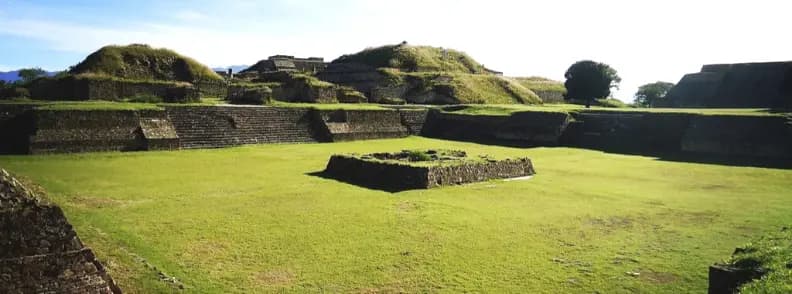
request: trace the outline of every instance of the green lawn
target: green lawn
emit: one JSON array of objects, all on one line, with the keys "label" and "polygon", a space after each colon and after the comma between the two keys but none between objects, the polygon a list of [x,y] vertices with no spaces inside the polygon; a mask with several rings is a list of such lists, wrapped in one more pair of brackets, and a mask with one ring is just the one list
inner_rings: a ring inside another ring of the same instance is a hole
[{"label": "green lawn", "polygon": [[[728,258],[736,246],[792,223],[792,170],[741,167],[661,161],[650,157],[620,155],[572,148],[509,148],[412,137],[401,139],[319,144],[264,145],[224,149],[156,152],[0,157],[0,166],[45,188],[51,200],[62,206],[84,242],[93,247],[123,289],[129,293],[169,292],[171,286],[156,277],[159,270],[178,278],[190,293],[300,292],[365,292],[616,293],[639,292],[675,293],[706,292],[708,264]],[[323,169],[331,153],[367,153],[421,148],[465,149],[472,156],[487,154],[494,156],[527,156],[533,159],[538,174],[528,181],[496,181],[428,190],[412,190],[393,194],[308,175]]]}]

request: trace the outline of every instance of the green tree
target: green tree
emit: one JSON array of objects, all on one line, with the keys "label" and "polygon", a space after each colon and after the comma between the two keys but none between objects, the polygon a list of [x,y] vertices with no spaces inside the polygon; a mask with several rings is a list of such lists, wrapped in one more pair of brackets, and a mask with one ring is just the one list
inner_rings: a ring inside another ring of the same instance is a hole
[{"label": "green tree", "polygon": [[28,68],[19,70],[18,75],[21,79],[22,84],[27,84],[31,82],[35,79],[39,77],[46,76],[47,72],[40,68],[36,67],[34,68]]},{"label": "green tree", "polygon": [[587,60],[575,62],[566,72],[565,75],[566,81],[564,84],[567,90],[564,98],[568,100],[580,100],[585,101],[586,108],[589,108],[592,102],[599,98],[606,98],[610,96],[612,87],[618,89],[618,84],[622,81],[615,70],[606,64]]},{"label": "green tree", "polygon": [[656,107],[658,102],[665,97],[668,92],[674,85],[673,83],[659,81],[657,82],[651,83],[640,86],[638,90],[634,96],[634,105],[641,107]]}]

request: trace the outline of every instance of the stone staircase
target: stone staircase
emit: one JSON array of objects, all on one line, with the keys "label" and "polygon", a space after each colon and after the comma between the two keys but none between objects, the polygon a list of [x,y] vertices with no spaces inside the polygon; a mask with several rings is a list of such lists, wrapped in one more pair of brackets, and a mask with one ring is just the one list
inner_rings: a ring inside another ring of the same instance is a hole
[{"label": "stone staircase", "polygon": [[277,143],[316,142],[312,127],[313,120],[309,109],[265,107],[235,106],[192,106],[188,107],[167,107],[168,115],[179,137],[182,148],[215,148],[248,144]]},{"label": "stone staircase", "polygon": [[422,131],[428,113],[428,109],[399,109],[402,124],[406,126],[409,130],[411,135],[420,135]]},{"label": "stone staircase", "polygon": [[405,137],[410,135],[410,130],[402,124],[401,116],[397,110],[332,110],[330,111],[320,111],[321,118],[333,142],[361,140]]}]

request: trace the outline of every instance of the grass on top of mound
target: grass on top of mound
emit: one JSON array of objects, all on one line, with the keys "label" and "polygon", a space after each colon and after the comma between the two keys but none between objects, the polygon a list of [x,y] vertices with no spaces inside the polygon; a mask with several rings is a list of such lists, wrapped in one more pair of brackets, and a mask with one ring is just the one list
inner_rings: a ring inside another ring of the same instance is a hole
[{"label": "grass on top of mound", "polygon": [[390,75],[398,77],[400,82],[404,81],[411,85],[418,85],[411,91],[421,92],[442,87],[450,90],[453,94],[462,104],[541,104],[541,100],[534,92],[511,80],[496,75],[474,74],[439,72],[416,72],[408,73],[396,71],[388,71]]},{"label": "grass on top of mound", "polygon": [[367,65],[376,68],[397,68],[403,71],[411,72],[430,71],[455,72],[466,73],[486,73],[484,67],[465,53],[456,50],[450,49],[427,46],[416,46],[404,44],[389,45],[373,48],[368,48],[360,52],[348,55],[344,55],[333,61],[333,63],[358,63]]},{"label": "grass on top of mound", "polygon": [[391,109],[383,106],[379,104],[363,103],[301,103],[291,102],[277,101],[277,100],[267,105],[278,107],[308,108],[311,108],[319,110],[384,110]]},{"label": "grass on top of mound", "polygon": [[523,86],[531,90],[536,91],[551,91],[555,92],[566,93],[566,89],[563,83],[558,81],[553,80],[541,77],[515,77],[514,80]]},{"label": "grass on top of mound", "polygon": [[60,111],[73,110],[95,111],[108,110],[160,110],[164,109],[160,105],[151,103],[121,102],[97,101],[79,101],[75,102],[60,101],[56,102],[51,102],[39,104],[35,109],[44,110],[56,110]]},{"label": "grass on top of mound", "polygon": [[360,159],[365,161],[378,162],[417,167],[450,166],[478,163],[500,160],[507,158],[497,158],[487,154],[479,154],[474,156],[470,156],[463,150],[440,149],[409,149],[398,152],[383,152],[364,154],[358,154],[354,153],[337,155]]},{"label": "grass on top of mound", "polygon": [[730,264],[742,269],[761,270],[767,272],[762,278],[744,285],[740,288],[740,293],[792,293],[792,228],[786,227],[780,231],[772,233],[761,237],[749,243],[738,249],[728,262]]},{"label": "grass on top of mound", "polygon": [[223,104],[226,102],[221,98],[213,97],[203,97],[200,102],[194,103],[169,103],[141,102],[137,100],[145,97],[141,96],[139,97],[132,97],[125,101],[106,101],[102,100],[82,101],[52,101],[25,99],[0,100],[0,105],[29,105],[41,110],[109,110],[162,110],[164,106],[207,106]]},{"label": "grass on top of mound", "polygon": [[220,76],[208,67],[188,57],[179,54],[172,50],[161,48],[155,48],[142,44],[133,44],[126,46],[118,46],[114,45],[106,46],[89,55],[82,61],[69,70],[69,74],[84,74],[88,73],[137,80],[166,80],[192,82],[197,82],[210,80],[217,81],[223,80]]}]

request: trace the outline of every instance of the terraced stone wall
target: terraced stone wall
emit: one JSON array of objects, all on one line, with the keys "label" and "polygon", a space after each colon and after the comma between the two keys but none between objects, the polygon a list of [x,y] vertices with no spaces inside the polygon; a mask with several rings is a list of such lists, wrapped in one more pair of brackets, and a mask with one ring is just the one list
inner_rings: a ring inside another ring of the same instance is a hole
[{"label": "terraced stone wall", "polygon": [[535,146],[551,146],[560,145],[629,153],[672,153],[681,152],[714,155],[771,158],[792,158],[792,120],[779,116],[704,115],[679,113],[647,113],[635,112],[591,111],[570,115],[561,113],[519,112],[509,116],[467,115],[431,111],[423,128],[423,134],[430,137],[487,143],[491,142]]},{"label": "terraced stone wall", "polygon": [[495,136],[495,131],[508,120],[508,116],[480,115],[469,115],[446,113],[435,110],[430,110],[428,114],[424,125],[422,134],[426,136],[444,139],[465,141],[484,142],[498,140]]},{"label": "terraced stone wall", "polygon": [[66,77],[62,78],[44,78],[34,81],[30,89],[32,98],[47,100],[119,100],[138,97],[160,97],[164,102],[182,103],[199,101],[200,95],[197,89],[191,85],[186,83],[162,81],[133,81],[108,78],[74,77]]},{"label": "terraced stone wall", "polygon": [[0,154],[27,154],[30,150],[30,135],[32,135],[35,129],[35,125],[33,117],[33,107],[28,105],[17,105],[9,104],[7,105],[0,105]]},{"label": "terraced stone wall", "polygon": [[541,98],[543,103],[554,104],[560,103],[564,103],[565,102],[564,97],[563,98],[564,93],[560,91],[542,90],[533,90],[535,94]]},{"label": "terraced stone wall", "polygon": [[399,110],[344,110],[320,111],[321,118],[333,142],[372,139],[405,137],[410,134],[410,130],[406,126],[402,124],[402,117]]},{"label": "terraced stone wall", "polygon": [[727,155],[750,156],[773,158],[792,158],[792,120],[782,117],[720,116],[696,116],[692,118],[681,139],[681,150],[687,152]]},{"label": "terraced stone wall", "polygon": [[44,203],[4,170],[0,169],[0,234],[0,271],[0,293],[121,293],[102,265],[95,257],[91,249],[84,246],[59,207]]},{"label": "terraced stone wall", "polygon": [[686,75],[667,93],[666,98],[670,107],[702,107],[725,108],[792,108],[792,61],[780,62],[751,63],[706,65],[702,67],[701,72]]},{"label": "terraced stone wall", "polygon": [[167,113],[180,139],[182,148],[213,148],[233,146],[248,144],[277,143],[314,142],[326,140],[324,134],[316,131],[316,124],[318,120],[312,110],[303,108],[286,108],[242,106],[185,106],[183,107],[167,107]]},{"label": "terraced stone wall", "polygon": [[48,153],[109,151],[134,151],[164,149],[177,149],[179,145],[179,140],[165,112],[158,110],[96,110],[92,111],[84,110],[33,110],[36,130],[30,139],[30,151],[35,154]]},{"label": "terraced stone wall", "polygon": [[401,123],[408,128],[411,135],[421,135],[423,131],[423,128],[427,118],[429,111],[428,109],[397,109],[401,117]]}]

